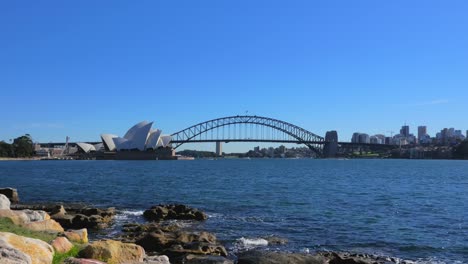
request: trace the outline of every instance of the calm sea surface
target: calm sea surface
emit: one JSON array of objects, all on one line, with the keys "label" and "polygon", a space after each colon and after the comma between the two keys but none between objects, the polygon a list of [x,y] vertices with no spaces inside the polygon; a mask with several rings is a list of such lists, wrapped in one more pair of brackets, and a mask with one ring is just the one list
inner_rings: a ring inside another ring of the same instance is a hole
[{"label": "calm sea surface", "polygon": [[141,211],[155,204],[177,202],[200,208],[209,214],[211,218],[199,227],[215,233],[234,252],[240,248],[240,237],[252,240],[273,236],[289,239],[289,243],[284,246],[270,246],[270,249],[293,251],[337,250],[370,253],[417,261],[421,263],[468,263],[468,162],[464,161],[358,160],[317,160],[254,159],[248,160],[144,161],[22,161],[0,162],[0,186],[17,188],[22,202],[85,202],[100,206],[114,206],[121,210],[113,233],[124,221],[141,220]]}]

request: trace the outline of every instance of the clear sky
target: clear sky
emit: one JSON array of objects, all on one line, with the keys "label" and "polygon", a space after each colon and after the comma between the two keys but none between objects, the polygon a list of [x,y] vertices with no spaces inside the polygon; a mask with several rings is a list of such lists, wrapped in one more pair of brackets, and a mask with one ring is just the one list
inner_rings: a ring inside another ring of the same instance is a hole
[{"label": "clear sky", "polygon": [[[397,132],[405,122],[411,126],[411,132],[416,133],[416,125],[427,125],[431,136],[444,127],[468,130],[468,2],[463,0],[445,1],[412,1],[402,0],[386,1],[336,0],[318,1],[187,0],[183,1],[0,1],[0,140],[7,140],[29,132],[35,141],[63,141],[67,135],[74,141],[97,141],[102,132],[123,135],[130,126],[142,120],[151,120],[166,133],[172,133],[196,123],[218,117],[248,113],[275,118],[293,123],[323,136],[327,130],[338,130],[341,141],[348,141],[355,130],[371,134]],[[233,145],[225,151],[236,151]]]}]

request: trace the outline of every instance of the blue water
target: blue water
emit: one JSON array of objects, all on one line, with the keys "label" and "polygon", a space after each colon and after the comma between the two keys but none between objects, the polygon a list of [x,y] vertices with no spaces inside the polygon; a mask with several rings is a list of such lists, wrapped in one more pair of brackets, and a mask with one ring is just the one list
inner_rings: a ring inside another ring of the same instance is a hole
[{"label": "blue water", "polygon": [[247,160],[144,161],[54,161],[0,162],[0,185],[18,188],[22,202],[62,201],[69,202],[85,202],[101,206],[114,206],[125,211],[137,212],[159,203],[179,202],[200,208],[210,215],[209,220],[202,224],[202,228],[214,232],[232,251],[236,251],[236,241],[242,237],[255,239],[272,235],[288,239],[289,243],[284,246],[271,246],[279,250],[294,251],[337,250],[370,253],[426,263],[468,263],[468,161],[364,160],[317,160],[253,159]]}]

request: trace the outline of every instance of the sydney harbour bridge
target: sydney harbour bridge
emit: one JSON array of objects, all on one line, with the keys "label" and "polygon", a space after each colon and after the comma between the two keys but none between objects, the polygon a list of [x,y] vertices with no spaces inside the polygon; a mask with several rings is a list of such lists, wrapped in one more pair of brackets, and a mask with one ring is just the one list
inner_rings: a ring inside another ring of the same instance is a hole
[{"label": "sydney harbour bridge", "polygon": [[315,153],[317,157],[334,157],[339,148],[353,148],[357,147],[380,148],[388,148],[388,145],[376,144],[361,144],[346,142],[339,142],[337,132],[335,131],[330,131],[326,133],[325,138],[296,125],[283,121],[277,119],[259,116],[243,115],[238,115],[209,120],[189,127],[171,135],[172,139],[172,146],[176,149],[186,143],[199,143],[214,142],[218,143],[241,142],[259,142],[282,143],[289,143],[302,144],[306,146]]},{"label": "sydney harbour bridge", "polygon": [[[389,149],[395,146],[390,145],[340,142],[336,131],[328,131],[324,137],[320,136],[301,127],[284,121],[272,118],[253,115],[239,115],[213,119],[193,125],[175,133],[171,134],[171,144],[173,149],[178,149],[181,145],[189,143],[207,143],[212,142],[217,143],[217,146],[223,143],[238,142],[256,142],[301,144],[306,146],[315,153],[315,157],[334,157],[339,149],[345,148],[350,149],[363,147],[373,149]],[[51,146],[64,145],[67,143],[41,143],[42,146],[46,145]],[[72,147],[75,143],[69,143]]]}]

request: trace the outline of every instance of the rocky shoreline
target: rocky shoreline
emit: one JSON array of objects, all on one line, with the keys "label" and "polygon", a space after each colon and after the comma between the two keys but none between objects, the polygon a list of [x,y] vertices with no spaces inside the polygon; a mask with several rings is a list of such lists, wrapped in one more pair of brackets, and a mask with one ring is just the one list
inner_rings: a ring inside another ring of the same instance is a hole
[{"label": "rocky shoreline", "polygon": [[[153,206],[143,212],[146,223],[125,223],[122,228],[121,233],[109,239],[89,241],[88,234],[101,231],[112,225],[117,212],[115,208],[96,208],[81,204],[19,204],[19,198],[16,189],[4,188],[0,190],[0,218],[8,218],[14,224],[24,229],[54,234],[55,239],[46,242],[5,232],[0,231],[0,263],[58,263],[81,264],[120,263],[145,264],[189,263],[202,264],[249,264],[253,263],[268,264],[284,263],[339,264],[374,264],[407,263],[396,259],[360,254],[355,254],[336,252],[296,253],[282,252],[254,249],[229,254],[222,242],[217,239],[215,235],[204,230],[196,230],[184,228],[176,223],[180,220],[194,222],[205,221],[208,217],[203,211],[180,204],[161,204]],[[74,247],[78,249],[75,255],[71,254],[61,262],[53,262],[54,256],[58,254],[69,254]],[[265,243],[283,245],[287,240],[273,237]],[[33,245],[38,248],[31,250],[20,245]]]}]

